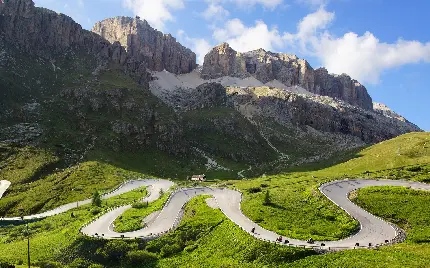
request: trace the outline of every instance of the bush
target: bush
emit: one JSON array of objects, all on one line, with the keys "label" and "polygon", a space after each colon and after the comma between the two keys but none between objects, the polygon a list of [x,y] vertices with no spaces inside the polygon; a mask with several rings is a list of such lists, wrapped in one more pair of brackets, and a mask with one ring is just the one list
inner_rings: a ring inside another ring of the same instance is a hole
[{"label": "bush", "polygon": [[9,263],[5,262],[0,262],[0,268],[14,268],[15,266]]},{"label": "bush", "polygon": [[180,252],[182,251],[182,247],[176,243],[171,245],[167,244],[161,248],[161,252],[160,253],[162,257],[168,257],[175,254]]},{"label": "bush", "polygon": [[95,192],[94,193],[92,199],[92,205],[94,206],[101,207],[102,202],[100,193],[97,191]]},{"label": "bush", "polygon": [[99,264],[92,264],[87,268],[104,268],[104,266]]},{"label": "bush", "polygon": [[406,170],[409,171],[414,172],[418,172],[422,171],[422,167],[418,166],[413,166],[411,167],[407,167]]},{"label": "bush", "polygon": [[130,244],[125,241],[121,240],[112,240],[108,242],[107,242],[105,246],[96,251],[98,254],[102,255],[105,259],[110,260],[114,260],[118,261],[122,259],[126,254],[130,250],[134,249],[134,244]]},{"label": "bush", "polygon": [[68,265],[68,267],[73,268],[88,268],[91,264],[91,262],[85,259],[80,258],[76,258],[73,262]]},{"label": "bush", "polygon": [[148,206],[148,203],[147,202],[143,203],[141,202],[137,202],[132,204],[132,208],[140,209],[145,208],[149,207]]},{"label": "bush", "polygon": [[265,193],[264,201],[263,204],[266,205],[270,205],[271,203],[270,194],[268,189]]},{"label": "bush", "polygon": [[143,264],[144,263],[149,263],[157,261],[158,259],[157,255],[154,253],[149,252],[145,250],[134,250],[136,251],[132,251],[128,252],[124,261],[127,265],[129,265],[133,267],[136,267]]},{"label": "bush", "polygon": [[101,211],[101,209],[97,207],[92,209],[91,210],[92,215],[96,215],[100,213]]},{"label": "bush", "polygon": [[263,190],[259,187],[252,187],[248,189],[248,192],[251,193],[257,193],[262,191]]},{"label": "bush", "polygon": [[60,263],[51,261],[40,261],[36,263],[36,266],[39,266],[41,268],[60,268],[65,266]]},{"label": "bush", "polygon": [[184,248],[185,251],[189,253],[195,250],[198,246],[199,245],[193,244],[191,245],[190,245]]}]

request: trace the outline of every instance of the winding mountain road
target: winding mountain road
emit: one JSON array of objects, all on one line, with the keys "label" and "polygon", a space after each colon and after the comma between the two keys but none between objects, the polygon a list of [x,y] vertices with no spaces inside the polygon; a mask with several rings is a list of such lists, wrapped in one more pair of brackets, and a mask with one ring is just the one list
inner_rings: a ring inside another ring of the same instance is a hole
[{"label": "winding mountain road", "polygon": [[4,180],[0,180],[0,198],[1,198],[11,184],[11,182]]},{"label": "winding mountain road", "polygon": [[[138,238],[151,239],[167,233],[179,224],[185,206],[191,198],[201,195],[209,195],[213,196],[218,206],[225,215],[232,221],[255,238],[266,241],[275,242],[280,235],[259,226],[244,215],[240,208],[242,193],[231,189],[209,188],[187,188],[174,192],[156,218],[152,220],[146,227],[138,231],[122,233],[115,232],[113,224],[114,220],[131,207],[130,205],[117,208],[108,212],[81,229],[82,233],[89,236],[98,236],[106,239],[123,238]],[[430,190],[430,185],[422,183],[396,180],[360,180],[346,180],[330,182],[322,185],[318,188],[324,195],[354,218],[360,222],[361,229],[354,235],[340,241],[317,241],[313,244],[309,244],[305,241],[283,237],[282,244],[293,246],[330,248],[336,250],[365,247],[385,244],[394,240],[399,234],[395,226],[367,212],[350,201],[348,195],[352,190],[373,186],[402,186],[420,190]],[[159,198],[160,189],[167,190],[174,185],[172,181],[162,180],[139,180],[127,182],[111,193],[102,196],[103,200],[144,186],[148,187],[149,195],[141,201],[151,202]],[[80,205],[88,204],[92,201],[88,199],[77,203],[71,203],[43,213],[24,217],[24,219],[42,218],[58,214]],[[1,181],[0,186],[0,192],[2,195],[9,185]],[[6,218],[2,220],[16,220],[20,218]],[[250,231],[255,228],[254,234]]]}]

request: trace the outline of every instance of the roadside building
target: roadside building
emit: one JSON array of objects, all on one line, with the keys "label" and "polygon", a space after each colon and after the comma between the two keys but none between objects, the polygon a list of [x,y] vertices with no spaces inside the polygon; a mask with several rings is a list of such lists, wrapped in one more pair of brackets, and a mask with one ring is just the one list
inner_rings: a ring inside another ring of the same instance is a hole
[{"label": "roadside building", "polygon": [[194,175],[191,177],[191,181],[200,181],[202,182],[206,180],[206,175],[202,174],[204,175]]}]

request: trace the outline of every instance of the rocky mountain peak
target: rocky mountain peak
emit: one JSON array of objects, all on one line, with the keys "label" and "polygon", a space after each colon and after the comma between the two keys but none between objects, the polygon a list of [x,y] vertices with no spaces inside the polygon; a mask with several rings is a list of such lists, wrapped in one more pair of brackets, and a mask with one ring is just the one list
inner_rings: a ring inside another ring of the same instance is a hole
[{"label": "rocky mountain peak", "polygon": [[5,1],[0,1],[0,13],[3,9],[4,14],[7,14],[12,15],[10,14],[18,15],[24,17],[28,17],[29,15],[33,10],[35,6],[34,7],[34,2],[31,0],[17,0],[13,1],[9,1],[6,5],[6,3],[2,3]]},{"label": "rocky mountain peak", "polygon": [[238,53],[226,43],[222,43],[211,50],[205,57],[201,73],[202,79],[216,79],[225,76],[239,77],[242,78],[252,76],[264,83],[276,80],[288,87],[296,86],[300,86],[312,93],[316,94],[340,99],[350,104],[369,110],[373,109],[372,100],[365,87],[345,74],[339,75],[329,74],[325,68],[321,68],[314,70],[306,60],[300,59],[295,55],[291,55],[282,53],[275,53],[260,49],[243,53]]},{"label": "rocky mountain peak", "polygon": [[196,68],[196,54],[176,41],[172,35],[163,33],[151,27],[148,22],[137,17],[133,18],[127,17],[113,17],[96,23],[92,30],[94,33],[98,34],[110,42],[119,41],[122,46],[126,48],[128,54],[138,60],[145,62],[147,68],[153,71],[161,71],[166,70],[172,73],[179,74],[188,73]]}]

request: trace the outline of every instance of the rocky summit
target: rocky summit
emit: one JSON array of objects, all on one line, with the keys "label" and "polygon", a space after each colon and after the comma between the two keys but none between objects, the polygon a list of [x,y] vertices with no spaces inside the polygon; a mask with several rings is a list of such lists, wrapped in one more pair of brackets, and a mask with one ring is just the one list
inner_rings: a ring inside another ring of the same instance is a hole
[{"label": "rocky summit", "polygon": [[[0,4],[0,107],[0,142],[8,144],[39,147],[54,151],[66,166],[80,161],[96,159],[121,164],[124,159],[141,159],[127,163],[136,163],[136,168],[167,176],[174,176],[203,171],[222,172],[232,177],[276,171],[305,163],[324,160],[345,152],[420,129],[382,104],[374,104],[365,87],[345,74],[333,75],[323,68],[314,70],[307,61],[292,55],[268,52],[262,49],[243,53],[237,52],[226,43],[216,46],[206,55],[203,66],[197,67],[196,54],[176,41],[171,35],[161,33],[139,18],[117,17],[97,22],[91,31],[85,30],[68,16],[35,6],[32,0],[10,0]],[[162,170],[154,162],[164,162]]]},{"label": "rocky summit", "polygon": [[223,43],[213,48],[206,56],[201,74],[203,78],[208,79],[216,78],[224,76],[243,77],[252,76],[264,83],[276,80],[289,87],[298,85],[313,93],[343,100],[350,104],[369,110],[373,109],[372,100],[365,87],[361,85],[358,81],[351,79],[347,74],[337,75],[329,74],[326,69],[322,68],[314,70],[306,60],[300,59],[296,56],[282,53],[276,53],[268,52],[262,49],[249,52],[241,53],[237,52],[226,43]]},{"label": "rocky summit", "polygon": [[166,70],[172,73],[178,74],[191,72],[196,66],[196,54],[175,41],[177,40],[169,34],[164,34],[152,28],[147,21],[137,18],[121,17],[117,17],[100,21],[93,27],[92,31],[101,36],[112,43],[118,41],[127,50],[128,54],[137,59],[144,61],[148,69],[155,71],[159,71]]}]

